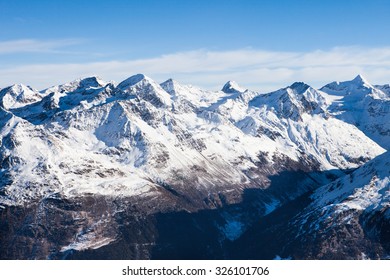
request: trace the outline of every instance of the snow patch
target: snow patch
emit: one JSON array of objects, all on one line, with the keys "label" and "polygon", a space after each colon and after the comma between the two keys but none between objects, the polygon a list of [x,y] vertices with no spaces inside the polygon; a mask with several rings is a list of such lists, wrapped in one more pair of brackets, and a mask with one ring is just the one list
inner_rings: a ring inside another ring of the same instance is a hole
[{"label": "snow patch", "polygon": [[237,239],[241,236],[244,231],[244,224],[243,224],[239,221],[227,221],[223,228],[222,227],[222,231],[227,239],[231,241],[233,241]]},{"label": "snow patch", "polygon": [[270,203],[265,204],[265,209],[264,216],[269,214],[278,208],[280,204],[280,201],[274,200]]}]

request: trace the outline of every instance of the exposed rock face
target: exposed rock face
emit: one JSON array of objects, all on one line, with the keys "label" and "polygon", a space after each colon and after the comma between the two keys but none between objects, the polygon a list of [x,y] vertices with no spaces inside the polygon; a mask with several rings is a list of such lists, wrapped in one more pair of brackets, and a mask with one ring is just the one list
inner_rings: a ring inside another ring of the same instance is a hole
[{"label": "exposed rock face", "polygon": [[[275,251],[278,256],[291,257],[297,259],[389,259],[390,199],[389,183],[390,173],[390,154],[387,152],[359,168],[350,174],[317,189],[310,196],[306,196],[282,207],[270,215],[261,219],[259,224],[255,225],[234,244],[232,248],[247,248],[247,252],[238,252],[235,256],[242,258],[272,258]],[[267,243],[271,237],[274,241],[270,247]],[[249,246],[253,242],[253,247]]]},{"label": "exposed rock face", "polygon": [[[144,75],[137,74],[116,85],[93,77],[50,88],[40,92],[21,85],[3,89],[0,94],[0,259],[170,259],[272,258],[278,255],[296,258],[386,258],[389,254],[388,157],[382,154],[388,146],[387,120],[389,116],[387,87],[373,86],[360,76],[349,82],[333,83],[317,90],[304,83],[298,83],[271,93],[263,94],[243,89],[233,82],[228,82],[221,91],[207,91],[168,80],[160,85]],[[359,110],[354,111],[349,104],[357,95]]]}]

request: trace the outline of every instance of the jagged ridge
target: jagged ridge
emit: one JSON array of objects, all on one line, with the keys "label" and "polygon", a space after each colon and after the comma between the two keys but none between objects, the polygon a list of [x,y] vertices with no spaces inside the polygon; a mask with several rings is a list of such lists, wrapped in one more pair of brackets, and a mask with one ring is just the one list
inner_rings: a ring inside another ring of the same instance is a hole
[{"label": "jagged ridge", "polygon": [[[238,215],[236,208],[224,210],[217,228],[223,239],[236,239],[259,217],[269,214],[290,201],[360,166],[384,152],[389,142],[387,123],[389,98],[383,87],[373,86],[360,76],[349,82],[332,83],[317,90],[304,83],[295,83],[288,87],[266,94],[243,89],[234,82],[227,82],[221,91],[209,91],[183,85],[171,79],[161,84],[142,74],[137,74],[116,85],[94,77],[78,80],[38,92],[23,85],[6,88],[0,91],[1,103],[0,152],[1,184],[0,204],[3,210],[28,204],[35,205],[54,197],[71,202],[91,195],[117,199],[159,201],[153,206],[135,203],[135,207],[145,215],[160,213],[184,211],[193,212],[203,209],[217,209],[245,202],[245,193],[255,189],[257,193]],[[85,233],[86,244],[70,239],[69,244],[51,245],[60,251],[95,249],[117,240],[116,231],[104,233],[101,240],[95,234]],[[116,210],[108,206],[109,216],[115,216]],[[351,102],[359,104],[357,111]]]}]

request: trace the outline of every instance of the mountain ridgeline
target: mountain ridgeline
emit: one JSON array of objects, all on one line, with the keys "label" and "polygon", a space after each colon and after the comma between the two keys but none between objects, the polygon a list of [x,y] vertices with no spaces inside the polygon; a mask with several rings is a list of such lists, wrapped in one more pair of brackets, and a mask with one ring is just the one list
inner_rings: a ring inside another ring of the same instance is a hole
[{"label": "mountain ridgeline", "polygon": [[171,79],[159,84],[145,75],[137,74],[117,84],[90,77],[39,91],[22,84],[0,89],[0,259],[272,259],[277,257],[297,259],[385,259],[390,257],[390,154],[390,91],[388,85],[373,85],[360,75],[350,81],[329,83],[318,90],[300,81],[271,93],[262,93],[245,89],[231,80],[218,91],[210,91],[179,83]]}]

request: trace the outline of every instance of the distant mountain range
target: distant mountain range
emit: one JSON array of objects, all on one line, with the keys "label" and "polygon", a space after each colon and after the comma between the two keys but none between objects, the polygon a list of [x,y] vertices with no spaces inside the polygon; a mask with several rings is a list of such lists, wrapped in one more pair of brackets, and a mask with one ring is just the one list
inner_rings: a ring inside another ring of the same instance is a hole
[{"label": "distant mountain range", "polygon": [[389,209],[390,149],[390,85],[373,85],[360,75],[350,81],[329,83],[318,90],[300,81],[271,93],[262,93],[242,88],[235,82],[229,81],[218,91],[210,91],[179,83],[171,79],[160,84],[139,73],[118,84],[106,82],[97,77],[90,77],[39,91],[24,85],[14,85],[0,90],[0,259],[271,259],[277,257],[300,259],[384,259],[390,257],[390,214]]}]

